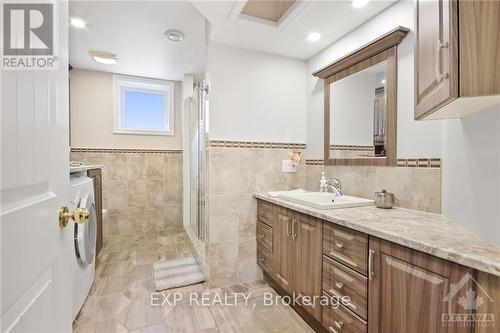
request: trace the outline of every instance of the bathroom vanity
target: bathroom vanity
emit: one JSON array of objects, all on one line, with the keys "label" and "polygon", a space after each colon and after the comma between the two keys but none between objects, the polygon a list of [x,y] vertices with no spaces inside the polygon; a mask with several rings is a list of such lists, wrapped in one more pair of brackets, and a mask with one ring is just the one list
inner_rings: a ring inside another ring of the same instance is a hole
[{"label": "bathroom vanity", "polygon": [[[294,306],[295,310],[316,330],[334,333],[351,332],[496,332],[499,326],[500,276],[500,250],[440,215],[397,208],[389,210],[378,209],[372,206],[329,210],[320,210],[269,196],[265,194],[257,194],[257,262],[263,270],[265,276],[280,294],[299,296],[347,296],[351,299],[338,307],[324,306],[317,303]],[[470,327],[463,321],[481,315],[481,323]]]}]

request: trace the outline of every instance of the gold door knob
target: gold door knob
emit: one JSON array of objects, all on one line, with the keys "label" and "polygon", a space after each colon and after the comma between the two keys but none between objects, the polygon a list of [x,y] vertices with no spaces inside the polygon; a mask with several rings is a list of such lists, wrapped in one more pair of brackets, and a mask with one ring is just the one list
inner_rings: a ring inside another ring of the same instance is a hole
[{"label": "gold door knob", "polygon": [[69,219],[71,219],[76,223],[84,223],[88,221],[90,216],[88,209],[84,208],[77,208],[70,213],[67,207],[63,206],[65,207],[60,208],[59,211],[59,224],[60,228],[65,228],[68,223]]}]

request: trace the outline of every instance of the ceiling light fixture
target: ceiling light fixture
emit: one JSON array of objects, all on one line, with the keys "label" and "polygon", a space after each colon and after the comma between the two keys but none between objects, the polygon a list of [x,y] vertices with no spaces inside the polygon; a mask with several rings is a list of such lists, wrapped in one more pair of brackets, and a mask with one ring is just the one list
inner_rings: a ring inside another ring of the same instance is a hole
[{"label": "ceiling light fixture", "polygon": [[90,56],[97,62],[99,63],[112,65],[113,64],[117,64],[117,60],[118,58],[115,54],[107,52],[95,51],[89,51]]},{"label": "ceiling light fixture", "polygon": [[314,33],[310,33],[307,38],[310,42],[315,42],[319,40],[321,36],[321,34],[317,32],[312,32]]},{"label": "ceiling light fixture", "polygon": [[185,35],[181,32],[177,30],[173,29],[172,29],[165,31],[165,34],[169,40],[176,42],[182,41],[184,39]]},{"label": "ceiling light fixture", "polygon": [[86,23],[82,19],[76,18],[71,18],[70,20],[70,24],[74,27],[79,29],[83,29],[86,28]]},{"label": "ceiling light fixture", "polygon": [[370,0],[352,0],[352,7],[357,8],[361,8],[367,5]]}]

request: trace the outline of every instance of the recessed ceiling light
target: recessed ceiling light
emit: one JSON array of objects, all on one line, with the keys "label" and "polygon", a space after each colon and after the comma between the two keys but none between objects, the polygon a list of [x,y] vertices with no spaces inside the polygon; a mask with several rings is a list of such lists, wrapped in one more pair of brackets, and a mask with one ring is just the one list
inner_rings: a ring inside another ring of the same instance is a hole
[{"label": "recessed ceiling light", "polygon": [[182,41],[184,38],[185,37],[183,33],[177,30],[173,29],[165,31],[165,34],[169,40],[177,42],[180,41]]},{"label": "recessed ceiling light", "polygon": [[357,8],[361,8],[367,5],[370,0],[352,0],[352,7]]},{"label": "recessed ceiling light", "polygon": [[117,64],[117,57],[115,54],[107,52],[95,51],[89,51],[90,56],[97,62],[99,63],[106,64]]},{"label": "recessed ceiling light", "polygon": [[321,36],[320,33],[316,32],[312,32],[314,33],[310,33],[307,38],[310,42],[315,42],[319,40]]},{"label": "recessed ceiling light", "polygon": [[74,27],[79,29],[83,29],[86,28],[86,23],[82,19],[76,18],[71,18],[70,20],[70,24]]}]

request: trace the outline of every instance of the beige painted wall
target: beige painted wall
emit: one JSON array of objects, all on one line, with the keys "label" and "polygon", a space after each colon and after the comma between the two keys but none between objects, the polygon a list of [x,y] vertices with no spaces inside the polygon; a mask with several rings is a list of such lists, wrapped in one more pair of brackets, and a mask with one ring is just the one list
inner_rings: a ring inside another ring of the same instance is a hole
[{"label": "beige painted wall", "polygon": [[70,109],[71,147],[90,148],[130,148],[153,149],[182,149],[181,138],[181,114],[180,116],[182,91],[180,82],[175,82],[175,136],[134,135],[113,133],[113,74],[94,71],[74,69],[70,71]]}]

